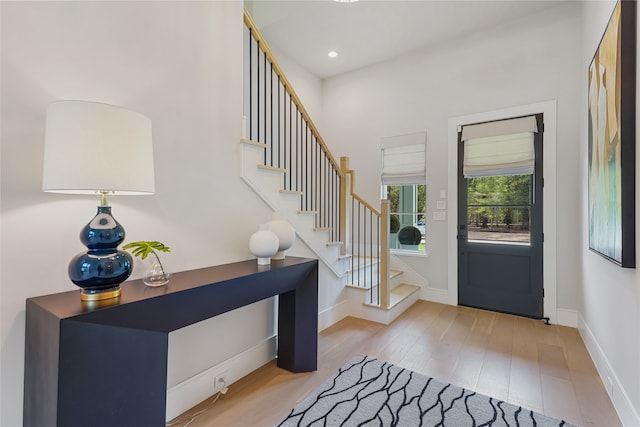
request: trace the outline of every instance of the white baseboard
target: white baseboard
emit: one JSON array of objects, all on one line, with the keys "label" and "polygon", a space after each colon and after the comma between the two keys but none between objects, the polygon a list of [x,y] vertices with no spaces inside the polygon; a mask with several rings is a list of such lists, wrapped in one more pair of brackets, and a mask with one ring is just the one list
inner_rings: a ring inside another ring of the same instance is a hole
[{"label": "white baseboard", "polygon": [[612,402],[621,421],[624,426],[640,426],[640,417],[629,397],[599,344],[581,314],[578,313],[578,329],[588,351],[595,365]]},{"label": "white baseboard", "polygon": [[578,327],[578,312],[575,310],[566,309],[562,309],[558,308],[556,311],[556,321],[558,325],[576,328]]},{"label": "white baseboard", "polygon": [[451,304],[448,300],[449,296],[448,290],[444,289],[431,288],[431,287],[422,287],[420,295],[420,299],[443,304]]},{"label": "white baseboard", "polygon": [[[166,415],[166,420],[170,420],[210,397],[218,391],[214,386],[216,376],[226,372],[229,385],[272,360],[277,356],[277,336],[272,336],[261,343],[172,387],[167,390]],[[350,314],[348,300],[344,300],[333,306],[326,309],[319,313],[318,324],[319,332],[346,317]]]},{"label": "white baseboard", "polygon": [[216,376],[226,372],[228,382],[227,386],[267,363],[276,357],[277,349],[277,336],[272,336],[261,343],[249,349],[174,386],[167,390],[166,413],[166,421],[171,420],[216,393],[219,389],[214,386]]},{"label": "white baseboard", "polygon": [[334,305],[320,312],[319,311],[318,326],[318,330],[319,332],[327,328],[337,322],[350,315],[349,305],[349,301],[346,299]]}]

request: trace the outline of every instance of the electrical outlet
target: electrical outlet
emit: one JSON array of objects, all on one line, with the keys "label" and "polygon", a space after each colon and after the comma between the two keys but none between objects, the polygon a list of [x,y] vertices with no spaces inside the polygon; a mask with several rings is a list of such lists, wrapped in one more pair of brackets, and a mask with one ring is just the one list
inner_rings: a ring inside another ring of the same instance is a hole
[{"label": "electrical outlet", "polygon": [[229,385],[228,376],[228,371],[224,371],[219,373],[214,377],[214,392],[217,392],[221,390]]}]

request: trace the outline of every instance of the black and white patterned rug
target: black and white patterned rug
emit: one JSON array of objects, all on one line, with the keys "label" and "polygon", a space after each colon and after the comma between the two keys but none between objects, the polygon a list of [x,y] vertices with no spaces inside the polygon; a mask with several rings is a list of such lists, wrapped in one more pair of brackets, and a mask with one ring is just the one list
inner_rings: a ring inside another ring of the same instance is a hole
[{"label": "black and white patterned rug", "polygon": [[567,423],[520,407],[412,372],[360,354],[347,363],[331,378],[323,383],[293,409],[287,417],[276,426],[297,426],[322,427],[379,426],[417,427],[514,426],[572,426]]}]

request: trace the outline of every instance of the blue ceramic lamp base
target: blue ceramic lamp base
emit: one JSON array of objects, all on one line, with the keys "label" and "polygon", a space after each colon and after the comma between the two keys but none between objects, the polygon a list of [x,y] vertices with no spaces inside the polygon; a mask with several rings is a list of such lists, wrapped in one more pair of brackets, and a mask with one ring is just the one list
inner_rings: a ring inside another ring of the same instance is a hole
[{"label": "blue ceramic lamp base", "polygon": [[72,282],[81,288],[81,300],[86,301],[95,301],[119,297],[121,293],[119,285],[130,276],[133,266],[133,261],[130,253],[116,249],[124,240],[125,236],[124,228],[111,216],[111,207],[106,205],[100,205],[96,215],[83,229],[80,234],[80,240],[88,248],[87,252],[76,255],[71,261],[68,268],[68,273]]}]

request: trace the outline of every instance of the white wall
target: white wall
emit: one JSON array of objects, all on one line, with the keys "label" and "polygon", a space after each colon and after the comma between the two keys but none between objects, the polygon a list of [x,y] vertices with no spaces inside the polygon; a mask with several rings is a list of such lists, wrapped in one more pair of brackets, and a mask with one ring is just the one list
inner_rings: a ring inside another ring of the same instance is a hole
[{"label": "white wall", "polygon": [[[238,2],[1,2],[2,91],[0,295],[1,347],[0,426],[21,426],[24,346],[24,308],[25,298],[74,289],[65,272],[69,259],[83,248],[76,235],[95,212],[95,199],[41,193],[42,155],[46,104],[57,99],[86,99],[121,105],[147,114],[153,122],[157,193],[153,196],[113,199],[114,214],[127,230],[127,240],[158,239],[173,248],[164,258],[169,270],[177,271],[251,258],[246,243],[253,230],[271,214],[238,178],[238,142],[242,109],[241,54],[242,4]],[[635,270],[623,270],[586,250],[586,71],[614,2],[585,2],[583,18],[580,3],[564,5],[500,28],[325,81],[321,106],[317,99],[317,83],[311,79],[306,89],[296,87],[335,156],[348,155],[358,174],[358,191],[370,201],[379,198],[378,145],[381,137],[427,130],[429,143],[428,202],[431,207],[447,183],[447,118],[554,99],[558,100],[558,198],[558,303],[561,308],[580,310],[582,331],[617,384],[612,400],[625,410],[623,418],[636,424],[640,391],[639,277]],[[265,340],[273,333],[271,301],[234,313],[230,319],[172,333],[172,384]],[[446,289],[446,223],[429,221],[430,257],[406,260],[436,288]],[[342,299],[321,290],[321,311]],[[225,349],[221,349],[215,332],[203,343],[200,333],[204,328],[224,335]],[[248,330],[249,334],[225,334],[229,324]]]},{"label": "white wall", "polygon": [[[580,62],[580,3],[567,3],[514,22],[387,62],[326,80],[323,86],[323,122],[325,126],[325,139],[332,150],[350,157],[352,167],[358,174],[357,192],[370,201],[379,199],[379,138],[422,131],[427,131],[427,209],[433,209],[442,189],[447,189],[447,124],[449,118],[552,100],[558,101],[558,132],[557,161],[564,166],[558,169],[557,201],[558,259],[557,281],[559,307],[572,310],[577,308],[576,297],[579,281],[579,251],[575,251],[575,236],[579,235],[578,170],[576,162],[579,141],[581,73]],[[432,288],[447,289],[447,222],[434,221],[428,213],[427,230],[428,258],[405,258],[405,262],[427,279]]]},{"label": "white wall", "polygon": [[[583,48],[581,62],[581,102],[580,153],[581,201],[580,205],[581,227],[579,246],[581,250],[583,283],[579,295],[580,329],[621,418],[625,425],[640,425],[640,327],[640,276],[637,269],[623,269],[588,250],[588,197],[587,166],[588,162],[587,101],[588,68],[615,5],[614,1],[585,2],[583,17]],[[636,130],[640,121],[640,104],[636,104]],[[640,215],[636,214],[636,229],[640,230]],[[640,165],[640,150],[636,151],[636,165]],[[636,231],[636,254],[640,246],[640,241]],[[640,167],[636,166],[636,177],[640,174]],[[640,83],[640,74],[637,73],[636,81]],[[636,188],[640,188],[637,177]]]},{"label": "white wall", "polygon": [[323,135],[322,124],[322,81],[306,69],[274,47],[270,48],[277,62],[283,70],[287,79],[298,96],[314,124],[322,136]]},{"label": "white wall", "polygon": [[[43,193],[41,189],[45,110],[48,103],[60,99],[84,99],[125,106],[149,116],[153,126],[157,191],[154,196],[113,198],[113,214],[127,229],[127,241],[158,239],[173,249],[162,258],[171,272],[252,258],[246,243],[259,224],[270,219],[270,212],[239,177],[239,144],[242,109],[242,2],[2,2],[2,147],[2,224],[0,273],[1,331],[1,426],[10,427],[22,426],[25,298],[76,289],[65,273],[70,257],[85,249],[78,240],[79,230],[95,215],[97,199]],[[170,338],[170,386],[261,342],[273,334],[273,302],[266,301],[217,320],[180,331]],[[199,333],[206,329],[211,334],[204,337]],[[132,278],[141,277],[136,269]]]}]

